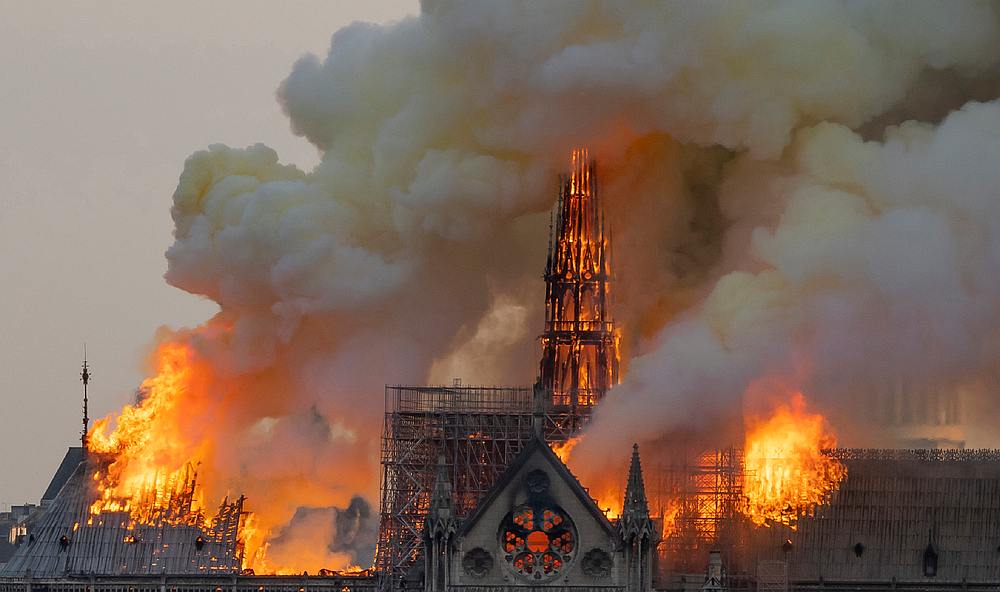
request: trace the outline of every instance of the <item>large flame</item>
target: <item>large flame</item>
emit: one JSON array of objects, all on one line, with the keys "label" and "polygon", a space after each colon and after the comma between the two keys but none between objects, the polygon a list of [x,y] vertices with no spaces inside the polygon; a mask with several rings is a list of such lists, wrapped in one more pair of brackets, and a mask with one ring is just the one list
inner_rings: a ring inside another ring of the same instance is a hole
[{"label": "large flame", "polygon": [[[217,470],[221,459],[230,458],[235,430],[256,428],[226,424],[239,409],[235,396],[246,383],[230,383],[192,343],[193,334],[173,334],[153,350],[150,376],[142,382],[136,403],[124,406],[118,413],[97,421],[88,435],[89,451],[100,461],[91,477],[98,497],[90,508],[89,524],[98,525],[112,513],[126,513],[134,525],[185,524],[210,532],[217,520],[216,508],[240,494],[250,493],[258,503],[253,514],[242,512],[239,519],[238,550],[243,566],[259,573],[291,574],[320,571],[359,570],[348,553],[328,551],[329,529],[308,540],[298,538],[278,544],[288,520],[288,509],[317,500],[320,507],[331,498],[316,494],[323,486],[304,481],[296,471],[285,475],[277,487],[267,487],[250,479],[238,480]],[[200,466],[206,467],[202,475],[197,474]]]},{"label": "large flame", "polygon": [[113,454],[115,458],[109,477],[113,478],[111,493],[117,496],[128,496],[146,485],[162,480],[170,474],[182,470],[189,459],[189,447],[171,427],[171,419],[193,379],[194,365],[189,346],[175,341],[159,345],[155,353],[155,375],[143,381],[139,391],[140,400],[133,405],[125,405],[118,416],[113,430],[109,432],[111,416],[97,420],[88,436],[89,450],[98,453]]},{"label": "large flame", "polygon": [[[88,437],[89,448],[92,452],[111,456],[113,460],[104,472],[97,471],[93,477],[102,497],[91,506],[91,514],[98,514],[104,511],[129,511],[136,520],[144,522],[181,494],[193,477],[187,456],[174,462],[164,462],[177,457],[172,451],[179,446],[178,438],[163,433],[157,427],[157,423],[167,421],[191,379],[190,355],[187,346],[179,343],[164,343],[155,352],[156,374],[143,382],[139,391],[141,399],[134,405],[126,405],[121,411],[113,430],[109,432],[111,417],[97,420]],[[192,510],[196,512],[201,509],[201,500],[196,500]]]},{"label": "large flame", "polygon": [[[588,479],[586,484],[588,493],[595,502],[600,510],[610,519],[615,519],[620,517],[622,511],[624,499],[623,481],[619,478],[611,478],[609,473],[605,478],[597,479]],[[574,449],[583,439],[584,435],[579,435],[562,442],[551,443],[551,448],[559,459],[568,466]]]},{"label": "large flame", "polygon": [[588,492],[597,503],[599,507],[608,519],[616,519],[620,517],[622,511],[624,496],[624,490],[621,483],[606,480],[596,485],[588,487]]},{"label": "large flame", "polygon": [[677,519],[681,512],[682,507],[679,500],[675,498],[668,498],[663,501],[659,513],[662,517],[661,540],[665,540],[675,533],[677,529]]},{"label": "large flame", "polygon": [[769,417],[750,417],[746,418],[744,495],[747,499],[746,514],[758,526],[779,523],[795,528],[798,516],[812,512],[815,507],[826,502],[846,475],[846,468],[838,461],[823,454],[822,450],[835,447],[836,439],[825,418],[820,414],[807,412],[805,397],[796,391],[787,403],[779,404]]},{"label": "large flame", "polygon": [[[91,453],[107,458],[91,476],[99,498],[90,505],[91,520],[105,513],[125,512],[138,524],[168,523],[210,527],[212,518],[206,510],[204,495],[197,481],[197,461],[210,452],[210,438],[188,437],[177,419],[185,413],[195,412],[197,397],[191,395],[206,370],[199,362],[190,345],[177,341],[168,341],[159,345],[153,355],[154,374],[141,383],[135,405],[124,405],[112,424],[112,416],[97,420],[88,435],[88,448]],[[243,517],[240,542],[246,551],[244,563],[248,564],[261,555],[264,548],[253,520]]]},{"label": "large flame", "polygon": [[[608,518],[613,519],[620,517],[624,499],[624,493],[620,479],[613,479],[588,480],[587,487],[588,493]],[[562,442],[551,443],[551,448],[556,455],[563,463],[568,465],[574,448],[582,441],[583,436],[579,435]]]}]

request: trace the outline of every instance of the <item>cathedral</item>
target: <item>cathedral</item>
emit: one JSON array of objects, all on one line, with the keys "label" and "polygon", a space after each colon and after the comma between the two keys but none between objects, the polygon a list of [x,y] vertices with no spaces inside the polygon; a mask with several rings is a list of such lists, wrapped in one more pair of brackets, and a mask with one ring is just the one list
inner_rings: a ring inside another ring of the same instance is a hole
[{"label": "cathedral", "polygon": [[443,457],[440,461],[424,530],[424,592],[467,590],[498,592],[517,588],[542,587],[564,590],[650,592],[659,532],[650,516],[637,444],[633,449],[621,518],[610,521],[572,473],[537,433],[469,516],[458,520],[453,511],[452,489]]}]

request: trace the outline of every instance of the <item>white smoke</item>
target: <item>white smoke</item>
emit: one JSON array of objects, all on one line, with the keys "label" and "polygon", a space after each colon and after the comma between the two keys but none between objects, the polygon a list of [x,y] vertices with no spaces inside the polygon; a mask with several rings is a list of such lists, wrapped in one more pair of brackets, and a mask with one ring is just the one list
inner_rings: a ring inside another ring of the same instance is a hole
[{"label": "white smoke", "polygon": [[840,419],[856,416],[869,392],[903,374],[937,388],[984,388],[997,354],[1000,255],[996,198],[1000,106],[972,103],[935,126],[941,116],[973,99],[995,99],[1000,36],[996,6],[986,2],[727,2],[663,3],[559,1],[489,2],[425,1],[420,15],[389,26],[355,24],[334,34],[328,57],[300,59],[278,93],[293,128],[320,149],[323,161],[310,173],[280,164],[274,151],[260,145],[241,150],[216,145],[189,158],[174,197],[175,242],[167,254],[169,283],[220,303],[220,314],[204,326],[177,336],[193,343],[217,371],[210,410],[184,419],[191,431],[226,440],[206,462],[222,487],[269,499],[272,527],[288,519],[299,505],[345,505],[356,492],[374,500],[383,385],[460,375],[468,382],[496,379],[500,367],[507,382],[527,384],[534,378],[547,214],[570,147],[586,144],[597,157],[615,240],[617,309],[632,360],[625,383],[609,396],[580,450],[625,456],[624,433],[647,441],[730,417],[751,380],[768,374],[794,377]]},{"label": "white smoke", "polygon": [[[600,410],[590,440],[580,448],[615,442],[625,427],[633,438],[652,440],[699,423],[702,428],[741,411],[741,396],[755,379],[782,375],[819,399],[843,431],[855,437],[854,444],[897,444],[865,432],[878,409],[876,398],[901,377],[921,390],[953,391],[990,389],[995,379],[995,359],[1000,353],[1000,327],[993,321],[1000,312],[1000,283],[994,279],[1000,258],[1000,202],[995,188],[1000,179],[995,164],[1000,156],[1000,104],[969,104],[936,127],[912,122],[887,131],[884,142],[866,142],[843,126],[826,123],[801,131],[781,168],[760,176],[762,164],[744,168],[736,162],[722,195],[723,204],[747,199],[740,187],[764,185],[753,199],[780,204],[780,217],[771,224],[759,219],[731,259],[743,262],[719,279],[704,300],[665,329],[649,352],[633,361],[630,376]],[[972,404],[997,402],[992,393]]]}]

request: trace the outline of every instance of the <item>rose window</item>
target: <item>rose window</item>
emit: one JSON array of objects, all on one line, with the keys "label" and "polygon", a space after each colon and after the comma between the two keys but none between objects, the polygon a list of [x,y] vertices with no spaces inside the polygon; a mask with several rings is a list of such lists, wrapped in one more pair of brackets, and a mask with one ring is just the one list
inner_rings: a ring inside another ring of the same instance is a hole
[{"label": "rose window", "polygon": [[551,505],[526,504],[518,507],[508,514],[501,526],[500,541],[505,560],[515,573],[534,581],[547,580],[556,577],[573,558],[576,550],[576,533],[571,521],[561,509]]}]

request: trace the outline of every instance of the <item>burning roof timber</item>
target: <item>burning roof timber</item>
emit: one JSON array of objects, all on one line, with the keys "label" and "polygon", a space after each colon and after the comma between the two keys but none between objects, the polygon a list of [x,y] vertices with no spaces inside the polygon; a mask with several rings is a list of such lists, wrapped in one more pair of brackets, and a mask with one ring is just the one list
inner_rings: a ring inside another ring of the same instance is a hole
[{"label": "burning roof timber", "polygon": [[109,456],[90,453],[81,458],[54,498],[32,521],[27,539],[22,541],[15,555],[0,571],[1,576],[21,576],[29,573],[36,577],[52,577],[77,574],[118,575],[237,573],[241,570],[242,548],[240,534],[244,498],[222,502],[215,516],[207,516],[193,505],[198,486],[195,472],[189,466],[180,480],[152,484],[145,493],[143,508],[129,507],[134,501],[110,499],[101,494],[95,484],[98,476],[112,460]]}]

